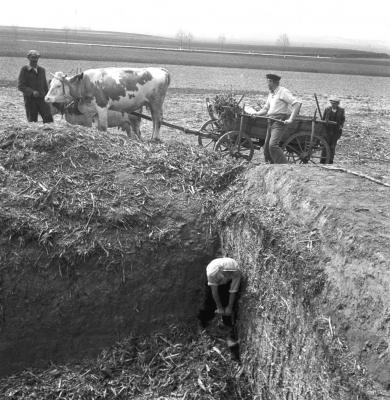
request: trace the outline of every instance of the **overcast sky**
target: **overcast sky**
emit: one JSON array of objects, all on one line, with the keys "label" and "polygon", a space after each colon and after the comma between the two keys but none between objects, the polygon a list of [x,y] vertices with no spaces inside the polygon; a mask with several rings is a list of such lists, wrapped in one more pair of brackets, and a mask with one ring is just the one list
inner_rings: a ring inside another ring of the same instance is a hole
[{"label": "overcast sky", "polygon": [[300,0],[234,0],[144,0],[115,0],[109,1],[87,0],[68,0],[64,2],[44,0],[7,0],[1,3],[0,25],[11,25],[58,28],[88,28],[96,30],[106,30],[174,36],[180,29],[193,34],[195,38],[216,38],[223,34],[227,40],[247,40],[274,41],[281,33],[287,33],[292,44],[299,44],[306,41],[328,38],[332,40],[346,39],[370,41],[380,41],[390,47],[390,0],[340,0],[336,1]]}]

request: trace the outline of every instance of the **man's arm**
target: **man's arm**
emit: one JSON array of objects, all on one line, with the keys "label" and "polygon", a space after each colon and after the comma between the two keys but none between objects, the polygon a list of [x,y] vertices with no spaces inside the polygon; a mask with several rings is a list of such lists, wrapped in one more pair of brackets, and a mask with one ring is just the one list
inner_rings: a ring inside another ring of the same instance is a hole
[{"label": "man's arm", "polygon": [[265,115],[267,114],[268,110],[268,109],[263,108],[257,112],[253,113],[252,115],[260,116]]},{"label": "man's arm", "polygon": [[256,112],[251,115],[258,116],[266,115],[270,107],[270,102],[269,95],[265,104],[262,109],[257,112]]},{"label": "man's arm", "polygon": [[339,121],[339,127],[342,129],[345,122],[345,111],[344,109],[340,109],[341,113]]},{"label": "man's arm", "polygon": [[220,298],[218,290],[218,286],[214,285],[211,286],[211,289],[212,295],[217,307],[217,313],[222,314],[224,313],[224,311]]},{"label": "man's arm", "polygon": [[229,295],[229,301],[228,305],[225,309],[224,315],[231,315],[236,297],[236,293],[238,292],[241,280],[241,272],[237,270],[235,273],[230,286]]},{"label": "man's arm", "polygon": [[286,124],[289,124],[293,122],[297,115],[298,115],[302,104],[299,102],[295,102],[292,106],[292,113],[291,113],[289,118],[283,122]]},{"label": "man's arm", "polygon": [[289,90],[285,88],[281,88],[280,100],[281,99],[282,100],[292,107],[292,111],[289,118],[283,122],[286,124],[289,124],[293,122],[296,117],[299,113],[302,103],[297,100]]},{"label": "man's arm", "polygon": [[235,299],[236,299],[236,292],[230,292],[229,295],[229,301],[228,305],[225,309],[224,311],[224,315],[231,315],[232,313],[233,308]]},{"label": "man's arm", "polygon": [[323,118],[321,118],[325,121],[328,121],[329,120],[329,116],[330,108],[328,107],[326,107],[323,114]]},{"label": "man's arm", "polygon": [[33,89],[28,86],[26,72],[25,68],[22,68],[19,75],[18,80],[18,86],[17,86],[19,91],[23,92],[24,95],[28,96],[32,96],[34,91]]},{"label": "man's arm", "polygon": [[44,95],[46,95],[48,93],[49,87],[48,89],[48,84],[46,76],[46,72],[44,68],[43,70],[44,82],[43,86],[45,87],[43,87],[44,91]]}]

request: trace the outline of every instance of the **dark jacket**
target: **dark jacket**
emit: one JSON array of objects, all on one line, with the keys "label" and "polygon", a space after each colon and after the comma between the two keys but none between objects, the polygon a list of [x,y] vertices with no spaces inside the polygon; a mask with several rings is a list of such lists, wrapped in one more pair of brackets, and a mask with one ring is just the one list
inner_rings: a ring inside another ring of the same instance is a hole
[{"label": "dark jacket", "polygon": [[339,107],[337,107],[337,109],[336,113],[332,112],[332,107],[330,106],[325,109],[323,116],[323,120],[328,121],[332,121],[337,123],[339,129],[342,129],[345,121],[345,112],[343,108]]},{"label": "dark jacket", "polygon": [[22,67],[19,75],[18,82],[18,88],[23,94],[25,99],[31,98],[34,90],[38,91],[40,95],[39,98],[44,98],[48,91],[48,84],[46,78],[45,69],[37,65],[37,74],[29,65],[25,65],[27,66]]}]

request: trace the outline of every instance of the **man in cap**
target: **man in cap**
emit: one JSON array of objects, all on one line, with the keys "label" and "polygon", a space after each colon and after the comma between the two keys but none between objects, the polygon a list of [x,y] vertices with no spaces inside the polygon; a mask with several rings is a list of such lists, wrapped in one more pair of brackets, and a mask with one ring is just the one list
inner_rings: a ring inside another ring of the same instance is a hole
[{"label": "man in cap", "polygon": [[234,320],[234,310],[239,289],[241,277],[241,273],[239,269],[238,264],[234,259],[227,257],[221,257],[213,260],[206,266],[207,284],[208,288],[203,309],[199,313],[199,317],[202,327],[205,327],[210,320],[217,314],[221,316],[224,325],[232,327]]},{"label": "man in cap", "polygon": [[30,122],[37,122],[38,117],[38,113],[40,114],[44,123],[48,123],[53,122],[51,111],[49,105],[43,100],[48,90],[48,85],[46,77],[45,69],[38,65],[38,60],[40,56],[39,52],[35,50],[30,50],[27,55],[30,64],[22,67],[19,74],[18,83],[18,89],[23,93],[27,119]]},{"label": "man in cap", "polygon": [[268,88],[270,92],[263,108],[259,111],[253,114],[260,116],[265,115],[273,119],[279,120],[284,122],[269,120],[266,138],[264,146],[264,150],[265,160],[272,163],[279,164],[287,163],[287,160],[279,144],[283,138],[284,126],[292,123],[299,112],[301,104],[292,94],[289,90],[279,85],[281,77],[275,74],[267,74],[266,76]]},{"label": "man in cap", "polygon": [[[336,123],[336,125],[328,125],[327,129],[328,135],[328,142],[330,149],[330,157],[329,164],[333,164],[335,152],[336,145],[338,140],[341,136],[343,127],[345,120],[345,113],[344,108],[339,107],[340,99],[335,96],[331,96],[329,99],[330,106],[329,106],[324,110],[323,119],[327,122],[331,121]],[[324,158],[321,161],[321,163],[325,163]]]},{"label": "man in cap", "polygon": [[239,269],[238,264],[234,259],[227,257],[213,259],[206,267],[207,283],[207,288],[204,301],[203,308],[199,311],[198,316],[202,328],[207,327],[208,323],[216,314],[221,317],[224,328],[228,328],[227,337],[227,344],[234,358],[239,359],[237,336],[235,329],[235,322],[237,310],[237,295],[239,290],[241,278],[241,273]]}]

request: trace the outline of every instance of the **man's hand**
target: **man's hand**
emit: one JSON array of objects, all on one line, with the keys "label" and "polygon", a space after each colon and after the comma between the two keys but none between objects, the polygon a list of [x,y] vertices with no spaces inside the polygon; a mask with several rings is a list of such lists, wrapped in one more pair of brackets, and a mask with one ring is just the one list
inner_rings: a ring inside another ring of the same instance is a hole
[{"label": "man's hand", "polygon": [[287,125],[291,124],[293,121],[292,119],[288,119],[284,121],[284,124]]},{"label": "man's hand", "polygon": [[228,307],[225,308],[224,313],[225,316],[230,316],[232,313],[232,308],[228,306]]},{"label": "man's hand", "polygon": [[34,90],[32,94],[33,94],[33,97],[39,97],[40,93],[38,92],[40,91]]},{"label": "man's hand", "polygon": [[218,308],[215,310],[215,314],[222,315],[224,315],[225,311],[223,308]]}]

